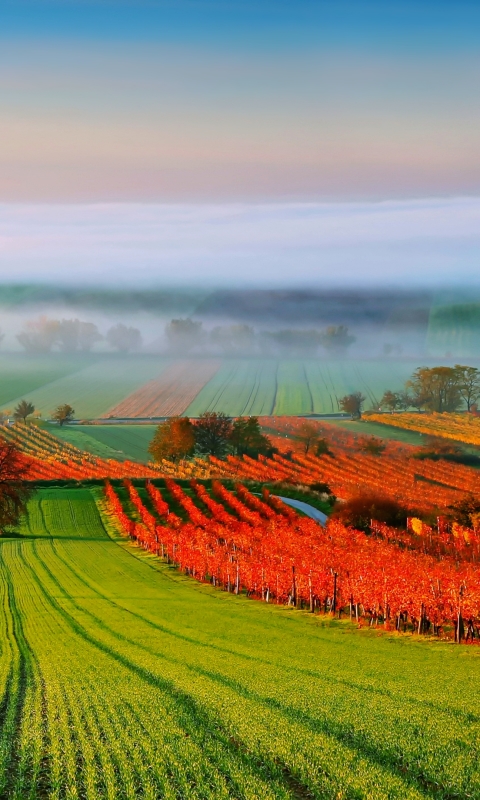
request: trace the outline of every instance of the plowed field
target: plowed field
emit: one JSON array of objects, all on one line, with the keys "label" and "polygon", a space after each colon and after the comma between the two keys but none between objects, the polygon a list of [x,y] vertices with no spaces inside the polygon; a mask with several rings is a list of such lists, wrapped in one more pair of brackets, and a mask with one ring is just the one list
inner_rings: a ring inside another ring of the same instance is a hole
[{"label": "plowed field", "polygon": [[177,362],[168,367],[159,377],[151,381],[133,393],[103,416],[126,418],[158,417],[179,415],[183,413],[203,387],[210,380],[220,367],[220,362],[211,360],[188,360]]}]

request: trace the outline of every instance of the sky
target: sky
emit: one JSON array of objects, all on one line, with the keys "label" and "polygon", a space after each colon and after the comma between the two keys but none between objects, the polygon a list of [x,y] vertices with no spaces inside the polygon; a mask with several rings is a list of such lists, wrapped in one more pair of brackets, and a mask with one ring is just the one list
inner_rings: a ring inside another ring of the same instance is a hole
[{"label": "sky", "polygon": [[[135,268],[135,280],[258,284],[357,281],[425,282],[475,280],[479,255],[480,137],[480,3],[461,0],[372,1],[274,0],[134,0],[0,0],[0,280],[108,281],[113,274],[127,285]],[[336,236],[326,232],[335,219]]]}]

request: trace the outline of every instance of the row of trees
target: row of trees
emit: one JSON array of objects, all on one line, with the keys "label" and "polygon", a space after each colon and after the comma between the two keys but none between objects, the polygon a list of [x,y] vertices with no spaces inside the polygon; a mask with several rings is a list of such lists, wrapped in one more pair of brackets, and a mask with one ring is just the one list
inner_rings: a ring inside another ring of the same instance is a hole
[{"label": "row of trees", "polygon": [[257,417],[240,417],[234,420],[222,413],[206,412],[193,421],[186,417],[172,417],[159,425],[148,450],[159,463],[163,459],[176,461],[198,455],[213,455],[221,459],[229,453],[256,457],[261,454],[269,456],[276,452],[268,437],[262,433]]},{"label": "row of trees", "polygon": [[345,353],[350,345],[354,343],[355,338],[344,325],[330,326],[323,330],[311,329],[286,329],[272,332],[268,331],[256,332],[252,327],[245,324],[237,324],[215,327],[210,331],[205,330],[202,322],[187,319],[174,319],[166,326],[165,333],[168,346],[172,352],[185,353],[201,349],[209,349],[229,355],[251,354],[257,352],[266,354],[282,352],[292,355],[314,355],[321,346],[327,353],[339,356]]},{"label": "row of trees", "polygon": [[476,409],[476,405],[480,398],[480,370],[474,367],[462,365],[456,365],[452,367],[440,366],[431,368],[425,367],[418,368],[407,382],[403,391],[397,392],[387,390],[380,401],[382,406],[391,411],[404,410],[411,408],[433,412],[454,412],[465,406],[468,412]]},{"label": "row of trees", "polygon": [[[21,400],[15,408],[12,415],[16,421],[20,421],[26,424],[28,418],[35,414],[36,410],[34,404],[29,401]],[[58,422],[62,426],[66,423],[71,422],[74,417],[75,412],[71,405],[67,404],[60,404],[52,413],[52,419]],[[9,417],[10,415],[8,411],[3,411],[3,417]]]},{"label": "row of trees", "polygon": [[77,319],[65,319],[59,320],[43,317],[27,322],[23,330],[15,337],[27,353],[49,353],[56,347],[61,353],[90,352],[96,343],[105,340],[111,348],[119,352],[126,352],[138,350],[142,344],[142,337],[139,330],[120,323],[110,328],[104,337],[94,323]]},{"label": "row of trees", "polygon": [[[475,412],[480,398],[480,370],[475,367],[463,365],[456,365],[452,367],[441,366],[435,367],[419,367],[405,384],[405,388],[400,391],[386,390],[380,401],[380,408],[393,412],[413,409],[434,412],[454,412],[464,408],[469,412]],[[343,397],[338,400],[339,409],[354,418],[360,418],[366,398],[361,391],[357,391]]]}]

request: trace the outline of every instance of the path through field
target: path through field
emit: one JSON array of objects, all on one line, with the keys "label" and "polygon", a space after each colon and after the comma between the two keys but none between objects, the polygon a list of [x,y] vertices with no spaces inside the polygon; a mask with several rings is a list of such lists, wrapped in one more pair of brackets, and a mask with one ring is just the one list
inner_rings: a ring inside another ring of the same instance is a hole
[{"label": "path through field", "polygon": [[121,798],[244,798],[262,800],[273,798],[436,798],[480,796],[479,752],[480,718],[475,704],[480,668],[474,649],[428,644],[352,630],[347,626],[297,611],[236,597],[195,582],[118,538],[106,517],[108,536],[91,492],[87,489],[44,489],[35,496],[19,538],[0,541],[1,652],[0,657],[0,798]]}]

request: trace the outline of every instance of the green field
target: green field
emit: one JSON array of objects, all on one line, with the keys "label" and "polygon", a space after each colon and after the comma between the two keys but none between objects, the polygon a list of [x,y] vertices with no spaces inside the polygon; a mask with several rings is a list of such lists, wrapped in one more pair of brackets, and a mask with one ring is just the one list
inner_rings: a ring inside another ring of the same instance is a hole
[{"label": "green field", "polygon": [[80,425],[59,427],[58,425],[48,425],[48,431],[79,448],[102,458],[111,458],[117,460],[123,460],[128,459],[144,463],[150,460],[148,448],[156,429],[156,425],[130,425],[126,424],[118,425],[111,424],[101,425],[94,425]]},{"label": "green field", "polygon": [[[77,418],[95,418],[106,412],[117,403],[140,386],[160,374],[169,361],[163,358],[148,356],[110,357],[91,358],[87,367],[75,358],[72,363],[73,369],[69,372],[64,372],[63,376],[45,383],[37,388],[21,394],[8,401],[9,408],[13,406],[20,400],[25,398],[32,402],[44,417],[49,417],[56,406],[62,403],[68,403],[74,407]],[[52,370],[58,356],[53,354],[50,358]]]},{"label": "green field", "polygon": [[204,411],[222,411],[231,415],[276,415],[323,414],[338,413],[338,399],[350,392],[360,390],[367,396],[366,406],[375,406],[387,388],[394,390],[401,388],[418,364],[386,361],[338,361],[308,360],[238,359],[224,361],[219,371],[200,392],[184,413],[190,416],[197,416]]},{"label": "green field", "polygon": [[0,541],[1,655],[0,798],[111,798],[171,798],[326,799],[392,799],[480,797],[479,753],[480,719],[476,706],[480,664],[476,649],[355,630],[347,623],[327,621],[302,612],[233,596],[186,578],[165,564],[119,539],[108,522],[108,536],[91,492],[87,489],[50,489],[37,492],[19,537]]},{"label": "green field", "polygon": [[30,396],[38,389],[60,380],[71,374],[79,371],[91,364],[93,359],[88,356],[80,356],[70,357],[59,355],[53,356],[30,356],[22,354],[8,355],[0,355],[0,407],[14,406],[17,401],[28,395]]},{"label": "green field", "polygon": [[[398,362],[386,360],[337,360],[305,359],[289,360],[237,358],[223,360],[218,371],[199,392],[183,413],[195,417],[206,411],[222,411],[230,415],[286,415],[339,413],[338,398],[358,389],[367,397],[365,407],[376,407],[385,389],[399,390],[417,366],[417,362]],[[105,355],[66,357],[60,354],[39,357],[3,356],[0,360],[0,408],[12,408],[22,399],[29,399],[44,418],[48,418],[57,405],[68,402],[75,410],[77,419],[91,419],[106,415],[111,408],[152,379],[157,378],[172,360],[152,355],[111,356]],[[183,397],[183,385],[178,385],[179,396]]]}]

